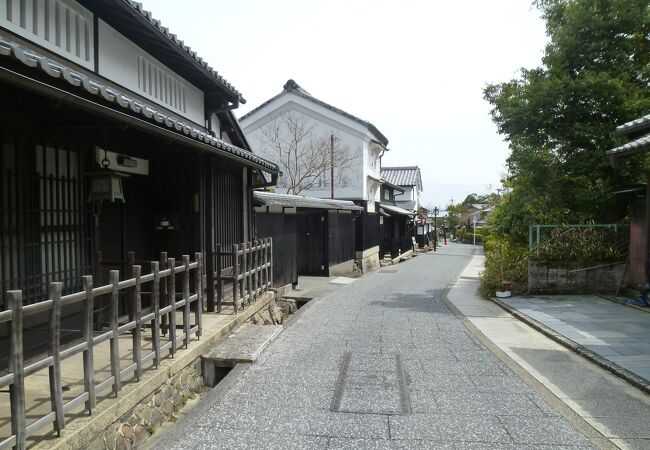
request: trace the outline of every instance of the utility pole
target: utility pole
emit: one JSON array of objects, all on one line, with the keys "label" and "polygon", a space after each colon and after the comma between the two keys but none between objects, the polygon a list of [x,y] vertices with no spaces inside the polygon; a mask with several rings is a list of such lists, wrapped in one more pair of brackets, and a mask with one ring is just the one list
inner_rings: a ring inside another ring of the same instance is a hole
[{"label": "utility pole", "polygon": [[335,138],[333,132],[330,137],[330,141],[331,159],[330,163],[331,163],[330,171],[331,181],[331,199],[334,199],[334,142]]}]

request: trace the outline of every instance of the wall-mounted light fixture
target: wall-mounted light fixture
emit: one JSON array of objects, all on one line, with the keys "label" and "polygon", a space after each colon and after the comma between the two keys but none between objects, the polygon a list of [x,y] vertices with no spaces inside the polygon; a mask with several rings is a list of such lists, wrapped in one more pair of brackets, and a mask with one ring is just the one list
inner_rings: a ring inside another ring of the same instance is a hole
[{"label": "wall-mounted light fixture", "polygon": [[108,200],[112,202],[118,201],[125,202],[122,184],[122,179],[126,176],[109,170],[102,170],[87,174],[89,180],[89,186],[88,201],[99,201]]}]

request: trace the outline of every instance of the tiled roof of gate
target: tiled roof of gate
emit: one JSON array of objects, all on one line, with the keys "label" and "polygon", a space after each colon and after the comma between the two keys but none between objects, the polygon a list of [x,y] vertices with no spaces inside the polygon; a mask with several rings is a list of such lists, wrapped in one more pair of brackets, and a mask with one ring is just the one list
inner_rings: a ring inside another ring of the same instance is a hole
[{"label": "tiled roof of gate", "polygon": [[415,213],[399,207],[397,206],[392,205],[388,204],[380,203],[380,208],[398,215],[415,216]]},{"label": "tiled roof of gate", "polygon": [[403,166],[399,167],[381,167],[381,175],[382,179],[399,186],[415,186],[420,190],[422,190],[421,172],[418,166]]},{"label": "tiled roof of gate", "polygon": [[151,12],[144,9],[141,3],[131,0],[121,0],[125,3],[128,4],[131,8],[148,21],[149,24],[185,53],[188,56],[201,65],[206,72],[207,72],[224,88],[239,99],[240,103],[246,103],[246,101],[241,93],[215,70],[202,58],[173,33],[171,33],[167,27],[162,26],[161,22],[153,18]]},{"label": "tiled roof of gate", "polygon": [[619,126],[615,129],[615,134],[620,135],[626,135],[632,133],[636,131],[641,131],[650,128],[650,114],[648,114]]},{"label": "tiled roof of gate", "polygon": [[351,201],[344,200],[326,199],[302,196],[296,195],[282,194],[260,191],[254,191],[254,200],[257,205],[266,206],[276,206],[300,208],[332,209],[356,211],[363,211],[363,207],[357,206]]},{"label": "tiled roof of gate", "polygon": [[144,118],[149,122],[185,135],[195,140],[209,145],[217,149],[253,163],[271,172],[280,172],[277,165],[258,156],[253,153],[235,146],[215,137],[180,118],[171,115],[157,107],[123,93],[99,79],[94,79],[71,68],[48,58],[32,50],[10,41],[4,37],[0,36],[0,57],[12,57],[21,62],[26,66],[39,70],[53,78],[65,80],[68,84],[120,107],[132,114],[134,113]]},{"label": "tiled roof of gate", "polygon": [[633,154],[638,153],[645,150],[650,149],[650,133],[637,139],[615,148],[607,151],[606,154],[609,156],[614,156],[629,155]]},{"label": "tiled roof of gate", "polygon": [[294,80],[290,79],[285,84],[281,93],[262,103],[262,104],[245,114],[239,119],[240,121],[245,119],[257,111],[275,100],[286,92],[291,92],[311,101],[332,111],[348,118],[363,125],[378,138],[378,140],[384,147],[388,145],[388,139],[371,123],[346,112],[339,108],[333,106],[314,97],[308,92],[296,83]]}]

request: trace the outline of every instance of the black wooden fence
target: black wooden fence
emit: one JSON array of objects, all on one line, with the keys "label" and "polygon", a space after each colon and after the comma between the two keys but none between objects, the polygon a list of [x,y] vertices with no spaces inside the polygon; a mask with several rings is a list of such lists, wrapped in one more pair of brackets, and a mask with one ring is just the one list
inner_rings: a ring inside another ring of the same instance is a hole
[{"label": "black wooden fence", "polygon": [[[82,276],[83,291],[62,296],[62,282],[50,282],[48,299],[34,304],[23,305],[23,291],[15,290],[6,292],[7,309],[0,312],[0,325],[7,327],[10,339],[8,371],[0,374],[0,390],[9,386],[11,435],[0,441],[0,450],[9,448],[24,449],[28,437],[50,425],[59,433],[65,426],[65,415],[81,407],[90,413],[96,407],[98,395],[110,388],[113,394],[117,395],[126,379],[131,378],[140,381],[144,369],[151,367],[159,368],[162,358],[174,356],[180,346],[187,348],[192,337],[201,337],[204,293],[217,291],[217,306],[225,305],[224,288],[232,289],[232,302],[235,312],[259,298],[272,286],[272,243],[270,238],[251,243],[235,244],[230,252],[218,250],[211,256],[216,258],[217,270],[204,275],[202,253],[196,253],[193,263],[188,255],[184,255],[180,266],[163,252],[161,259],[166,262],[150,261],[151,273],[142,276],[142,265],[136,263],[134,255],[130,253],[126,263],[127,280],[120,280],[120,270],[109,270],[109,284],[93,287],[93,276]],[[51,411],[27,424],[25,385],[25,378],[47,368],[49,372]],[[26,360],[23,336],[26,328],[24,320],[39,314],[49,314],[49,329],[47,343],[47,354]],[[80,394],[71,399],[64,399],[61,375],[61,362],[81,353],[83,357],[83,388]],[[81,338],[62,346],[61,333],[62,308],[81,306],[82,312]],[[109,345],[110,376],[102,380],[95,380],[94,348],[107,341]],[[120,334],[132,334],[132,362],[124,368],[120,364]],[[107,304],[107,329],[95,332],[96,311]],[[220,263],[226,255],[233,261],[232,267],[223,269]],[[128,306],[128,318],[120,319],[120,304]],[[147,307],[143,307],[143,297],[151,299]]]},{"label": "black wooden fence", "polygon": [[[0,389],[9,387],[11,411],[11,435],[0,443],[0,449],[11,448],[24,449],[27,438],[51,423],[58,434],[65,427],[65,414],[82,406],[90,413],[96,406],[98,394],[110,388],[115,396],[121,390],[123,382],[128,376],[140,380],[145,366],[159,367],[161,359],[175,354],[179,345],[187,347],[192,336],[199,337],[202,331],[202,260],[199,252],[192,263],[188,255],[182,256],[182,264],[178,266],[173,258],[168,259],[166,268],[161,269],[158,261],[151,261],[151,274],[141,275],[141,265],[133,265],[133,277],[120,281],[120,270],[110,270],[110,284],[93,288],[93,276],[82,276],[84,291],[62,296],[62,282],[49,283],[49,300],[24,306],[22,290],[7,291],[8,308],[0,313],[0,322],[8,325],[10,337],[9,372],[0,377]],[[26,364],[23,350],[23,319],[42,312],[50,312],[48,354]],[[25,378],[45,368],[49,370],[51,411],[28,425],[26,418]],[[84,387],[81,394],[64,403],[61,376],[61,362],[83,352],[83,373]],[[61,348],[61,321],[62,307],[80,303],[84,306],[82,337],[78,343]],[[94,347],[109,340],[110,376],[102,381],[95,380]],[[103,296],[110,298],[109,329],[99,334],[93,333],[95,302]],[[132,333],[132,363],[125,367],[120,366],[120,334]],[[120,324],[119,315],[120,296],[128,295],[132,318]],[[150,326],[152,346],[151,351],[143,355],[143,328],[146,324]],[[170,327],[166,342],[161,342],[160,325],[162,317],[168,317]],[[143,287],[148,287],[153,305],[145,312],[142,308]],[[168,305],[160,308],[162,284],[166,287]],[[177,329],[177,312],[181,315],[181,333]],[[194,323],[191,323],[191,303],[198,305],[194,309]],[[180,287],[176,285],[177,277],[181,277]]]},{"label": "black wooden fence", "polygon": [[[218,244],[215,252],[211,255],[215,260],[215,270],[207,272],[207,286],[212,287],[216,295],[216,312],[221,312],[223,305],[232,305],[235,314],[247,304],[257,300],[263,293],[273,286],[273,272],[272,268],[273,250],[271,237],[260,240],[256,240],[251,243],[234,244],[231,250],[224,250]],[[232,267],[221,267],[226,256],[232,260]]]},{"label": "black wooden fence", "polygon": [[335,212],[330,211],[328,215],[328,243],[329,267],[351,260],[355,258],[355,218],[352,214]]},{"label": "black wooden fence", "polygon": [[256,212],[255,216],[256,222],[257,236],[261,238],[265,238],[269,237],[273,239],[273,258],[272,262],[274,287],[276,288],[291,284],[298,283],[298,270],[297,255],[298,249],[297,226],[297,218],[296,214]]}]

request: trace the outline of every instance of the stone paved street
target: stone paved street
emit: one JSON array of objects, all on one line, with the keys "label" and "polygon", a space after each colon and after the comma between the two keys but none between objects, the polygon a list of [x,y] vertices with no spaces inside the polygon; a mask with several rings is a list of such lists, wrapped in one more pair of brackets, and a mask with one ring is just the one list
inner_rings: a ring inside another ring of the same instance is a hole
[{"label": "stone paved street", "polygon": [[491,449],[562,448],[593,448],[592,443],[543,401],[541,397],[474,337],[443,301],[444,292],[470,260],[473,246],[450,245],[433,254],[420,255],[410,261],[375,272],[308,304],[254,365],[245,370],[223,396],[208,396],[199,412],[185,418],[157,444],[156,448],[261,448],[370,448],[374,449],[453,448]]}]

